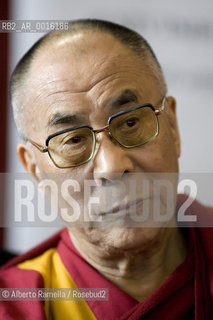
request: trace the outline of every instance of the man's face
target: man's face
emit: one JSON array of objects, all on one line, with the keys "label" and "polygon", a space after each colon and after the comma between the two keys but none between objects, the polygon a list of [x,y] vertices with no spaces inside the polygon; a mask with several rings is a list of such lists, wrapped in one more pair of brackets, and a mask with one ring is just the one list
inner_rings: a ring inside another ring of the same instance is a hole
[{"label": "man's face", "polygon": [[[39,53],[32,65],[27,86],[28,98],[27,102],[31,109],[27,116],[27,122],[33,125],[28,126],[29,138],[43,145],[47,136],[61,130],[83,124],[87,124],[97,130],[105,126],[109,117],[122,110],[147,103],[152,104],[155,108],[159,108],[163,98],[158,84],[149,68],[145,66],[142,59],[133,52],[110,35],[91,32],[89,33],[80,33],[66,39],[60,39]],[[97,148],[93,158],[89,162],[78,167],[67,169],[61,169],[56,167],[47,155],[34,150],[37,165],[39,172],[66,173],[75,173],[82,177],[92,177],[97,185],[112,181],[114,174],[122,180],[130,174],[153,172],[178,172],[179,140],[176,124],[174,99],[169,98],[166,104],[166,111],[159,116],[159,134],[155,139],[139,147],[127,149],[121,146],[110,138],[106,132],[98,133],[97,138]],[[151,239],[161,232],[161,228],[152,230],[134,229],[130,228],[120,229],[110,227],[104,230],[99,228],[89,228],[73,229],[73,233],[79,237],[83,237],[88,241],[94,242],[98,241],[110,247],[121,248],[128,248],[140,246],[146,238]]]}]

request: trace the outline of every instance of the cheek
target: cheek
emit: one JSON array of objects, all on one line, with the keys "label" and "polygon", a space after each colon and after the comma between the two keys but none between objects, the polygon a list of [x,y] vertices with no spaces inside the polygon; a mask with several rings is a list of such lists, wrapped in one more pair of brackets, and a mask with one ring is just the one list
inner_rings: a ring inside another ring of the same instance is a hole
[{"label": "cheek", "polygon": [[52,161],[49,156],[48,153],[41,153],[40,151],[36,150],[36,162],[40,172],[52,173],[55,172],[61,172],[61,169],[57,168]]},{"label": "cheek", "polygon": [[175,142],[171,132],[171,130],[167,130],[162,137],[163,138],[159,141],[158,150],[158,162],[160,166],[161,164],[162,170],[159,171],[168,172],[177,172],[178,170],[178,159],[175,146]]},{"label": "cheek", "polygon": [[140,171],[142,170],[146,172],[178,172],[178,164],[175,146],[170,129],[160,135],[154,140],[150,142],[145,145],[134,150],[133,154],[134,160],[138,167],[137,169]]}]

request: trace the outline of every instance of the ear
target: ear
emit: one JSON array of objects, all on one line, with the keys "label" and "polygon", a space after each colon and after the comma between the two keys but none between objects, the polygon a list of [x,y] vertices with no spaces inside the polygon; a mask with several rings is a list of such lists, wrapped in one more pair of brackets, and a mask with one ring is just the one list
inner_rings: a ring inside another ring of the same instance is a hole
[{"label": "ear", "polygon": [[37,173],[38,173],[38,167],[35,159],[35,155],[34,155],[32,150],[31,149],[27,144],[28,143],[19,143],[17,146],[16,150],[20,161],[26,171],[26,172],[30,173],[37,182],[40,180]]},{"label": "ear", "polygon": [[170,126],[171,128],[175,144],[176,153],[178,157],[180,157],[181,151],[180,138],[177,121],[176,112],[176,101],[174,97],[170,96],[166,98],[166,109],[168,114]]}]

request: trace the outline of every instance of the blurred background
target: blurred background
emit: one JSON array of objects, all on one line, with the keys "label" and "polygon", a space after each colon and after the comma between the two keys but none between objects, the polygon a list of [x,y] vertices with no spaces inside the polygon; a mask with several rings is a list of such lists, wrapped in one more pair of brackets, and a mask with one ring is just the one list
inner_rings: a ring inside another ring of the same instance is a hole
[{"label": "blurred background", "polygon": [[[84,0],[11,0],[0,3],[0,20],[70,20],[82,18],[97,18],[104,19],[119,23],[138,31],[149,41],[161,64],[168,84],[168,93],[174,96],[177,101],[177,112],[182,144],[182,154],[180,160],[180,171],[184,173],[193,172],[198,173],[202,172],[207,174],[213,172],[213,150],[212,146],[213,116],[213,0],[181,0],[177,1],[169,0],[151,0],[147,1],[135,0],[92,0],[88,1]],[[23,171],[16,155],[16,143],[20,141],[13,121],[7,93],[8,80],[12,71],[20,58],[43,33],[22,33],[0,33],[0,111],[0,125],[1,143],[0,172],[18,173]],[[19,253],[25,251],[55,232],[56,228],[5,228],[0,231],[0,241],[1,247],[8,251]],[[9,210],[13,210],[10,205],[10,192],[6,188],[3,179],[1,179],[0,203],[2,212],[6,214]]]}]

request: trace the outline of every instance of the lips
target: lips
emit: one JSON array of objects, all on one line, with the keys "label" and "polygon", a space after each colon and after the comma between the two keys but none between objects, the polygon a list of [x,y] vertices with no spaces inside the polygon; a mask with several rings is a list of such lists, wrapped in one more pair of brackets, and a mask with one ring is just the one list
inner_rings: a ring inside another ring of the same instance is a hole
[{"label": "lips", "polygon": [[124,204],[118,205],[107,211],[102,212],[97,215],[99,216],[103,216],[116,215],[116,214],[120,216],[130,214],[133,209],[135,209],[141,205],[145,201],[143,200],[147,200],[147,198],[145,199],[139,199],[132,201],[127,202]]}]

